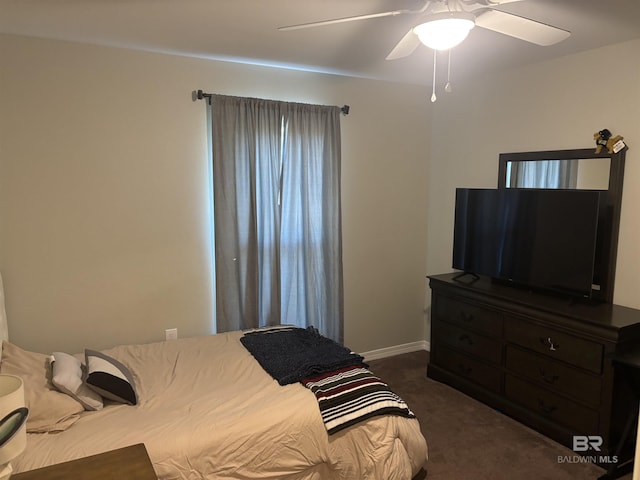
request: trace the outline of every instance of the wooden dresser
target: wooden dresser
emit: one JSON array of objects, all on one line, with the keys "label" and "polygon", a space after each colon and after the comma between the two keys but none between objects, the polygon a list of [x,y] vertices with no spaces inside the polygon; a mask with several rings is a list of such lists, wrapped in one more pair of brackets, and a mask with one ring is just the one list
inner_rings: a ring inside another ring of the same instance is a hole
[{"label": "wooden dresser", "polygon": [[640,348],[640,310],[603,303],[571,302],[566,298],[536,293],[497,283],[485,278],[474,281],[469,275],[455,280],[455,274],[429,276],[432,293],[431,328],[431,350],[427,376],[445,383],[497,409],[572,449],[574,435],[602,437],[603,443],[599,455],[610,455],[617,445],[629,412],[637,407],[630,388],[612,366],[611,354]]}]

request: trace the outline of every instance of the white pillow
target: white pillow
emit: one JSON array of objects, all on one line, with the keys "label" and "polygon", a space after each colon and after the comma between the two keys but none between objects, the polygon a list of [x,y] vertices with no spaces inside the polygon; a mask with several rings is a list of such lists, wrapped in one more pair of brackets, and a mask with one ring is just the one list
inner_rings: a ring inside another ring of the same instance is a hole
[{"label": "white pillow", "polygon": [[60,352],[54,352],[50,358],[52,373],[52,382],[55,387],[62,392],[72,397],[82,404],[86,410],[99,410],[103,408],[103,402],[102,398],[99,394],[88,387],[83,381],[82,363],[75,357],[66,353]]}]

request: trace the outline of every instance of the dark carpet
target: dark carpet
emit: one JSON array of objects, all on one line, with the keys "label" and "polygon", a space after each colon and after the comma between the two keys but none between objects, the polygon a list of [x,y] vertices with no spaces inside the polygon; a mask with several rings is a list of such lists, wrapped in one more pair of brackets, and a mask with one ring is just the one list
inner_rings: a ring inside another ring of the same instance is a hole
[{"label": "dark carpet", "polygon": [[[429,449],[429,459],[425,466],[427,480],[566,480],[573,479],[596,480],[606,472],[595,464],[558,461],[561,457],[575,458],[575,453],[570,449],[538,433],[518,422],[450,387],[426,377],[426,366],[428,362],[428,352],[420,351],[377,360],[369,361],[370,370],[385,381],[395,392],[405,400],[418,418]],[[631,480],[633,475],[629,474],[619,478],[626,480]]]}]

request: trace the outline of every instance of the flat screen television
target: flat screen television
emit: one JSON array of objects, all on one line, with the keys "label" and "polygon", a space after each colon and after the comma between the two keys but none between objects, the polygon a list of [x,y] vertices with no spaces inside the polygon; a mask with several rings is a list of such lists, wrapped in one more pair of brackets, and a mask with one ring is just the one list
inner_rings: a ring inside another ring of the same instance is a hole
[{"label": "flat screen television", "polygon": [[594,280],[594,266],[598,233],[598,220],[601,197],[601,191],[529,189],[481,189],[457,188],[456,193],[453,256],[453,268],[467,273],[486,276],[518,285],[557,292],[573,296],[590,298]]}]

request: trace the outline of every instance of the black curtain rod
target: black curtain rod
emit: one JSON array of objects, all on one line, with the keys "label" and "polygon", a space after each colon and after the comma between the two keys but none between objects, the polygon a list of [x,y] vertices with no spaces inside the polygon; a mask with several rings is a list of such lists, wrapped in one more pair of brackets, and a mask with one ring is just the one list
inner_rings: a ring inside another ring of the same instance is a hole
[{"label": "black curtain rod", "polygon": [[[207,99],[209,105],[211,105],[211,102],[212,94],[203,92],[203,90],[198,90],[193,92],[192,97],[193,101],[198,100]],[[341,107],[341,111],[343,115],[347,115],[349,114],[350,106],[348,105],[344,105]]]}]

